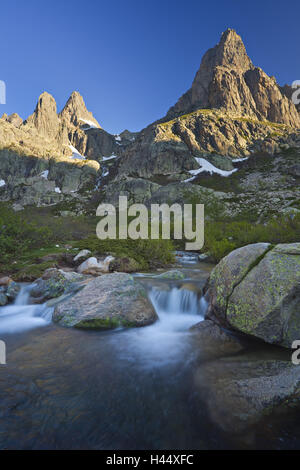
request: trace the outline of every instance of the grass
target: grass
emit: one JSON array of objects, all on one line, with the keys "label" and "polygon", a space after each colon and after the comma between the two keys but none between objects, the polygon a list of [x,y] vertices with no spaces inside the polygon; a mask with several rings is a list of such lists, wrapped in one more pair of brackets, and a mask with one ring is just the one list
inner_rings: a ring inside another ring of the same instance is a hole
[{"label": "grass", "polygon": [[205,244],[202,252],[209,252],[215,262],[217,262],[233,250],[248,244],[263,242],[268,242],[274,245],[280,243],[291,243],[300,242],[300,214],[293,217],[287,216],[274,217],[264,224],[255,224],[248,221],[221,221],[207,222],[205,226]]},{"label": "grass", "polygon": [[69,249],[67,253],[77,253],[80,248],[89,249],[93,254],[100,255],[113,254],[117,257],[132,258],[140,271],[171,264],[174,260],[174,247],[172,242],[168,240],[99,240],[95,234],[96,225],[99,219],[95,216],[61,217],[54,216],[55,208],[27,208],[23,211],[16,213],[3,203],[0,207],[0,273],[9,274],[17,281],[33,280],[39,277],[47,268],[57,266],[67,249],[66,244],[72,245],[73,249]]},{"label": "grass", "polygon": [[[147,270],[167,266],[174,262],[174,249],[184,249],[186,240],[99,240],[95,233],[96,225],[99,219],[95,216],[59,217],[53,215],[56,211],[55,207],[39,208],[27,208],[23,211],[15,213],[5,204],[0,204],[0,273],[12,275],[15,280],[33,280],[40,276],[47,268],[57,266],[67,251],[66,243],[74,247],[67,252],[75,254],[80,249],[88,249],[96,256],[111,254],[118,258],[128,258],[135,261],[138,270]],[[223,203],[212,195],[205,195],[205,201],[198,201],[199,197],[188,191],[185,197],[185,202],[193,204],[201,202],[205,204],[205,245],[201,252],[209,252],[213,260],[217,262],[231,251],[244,245],[260,242],[268,242],[272,244],[300,242],[300,215],[270,216],[269,220],[261,223],[256,222],[255,214],[245,213],[239,216],[239,220],[229,220],[224,218]],[[294,205],[300,208],[298,200]],[[173,232],[171,223],[171,236]]]}]

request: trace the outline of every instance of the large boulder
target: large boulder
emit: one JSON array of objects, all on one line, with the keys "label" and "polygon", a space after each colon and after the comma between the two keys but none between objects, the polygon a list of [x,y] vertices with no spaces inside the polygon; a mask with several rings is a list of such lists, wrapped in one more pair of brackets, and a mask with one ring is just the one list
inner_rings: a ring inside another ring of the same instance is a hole
[{"label": "large boulder", "polygon": [[113,273],[98,277],[89,282],[83,290],[71,298],[64,302],[57,305],[53,315],[53,321],[63,326],[87,329],[109,329],[121,326],[126,327],[136,327],[145,326],[150,324],[157,320],[157,315],[147,297],[145,289],[133,279],[131,275],[123,273]]},{"label": "large boulder", "polygon": [[233,251],[216,266],[211,275],[208,285],[208,294],[210,298],[210,304],[207,316],[228,327],[261,339],[268,343],[279,345],[291,349],[293,341],[300,338],[300,314],[299,310],[300,298],[300,243],[282,244],[273,247],[268,244],[260,243],[243,247]]}]

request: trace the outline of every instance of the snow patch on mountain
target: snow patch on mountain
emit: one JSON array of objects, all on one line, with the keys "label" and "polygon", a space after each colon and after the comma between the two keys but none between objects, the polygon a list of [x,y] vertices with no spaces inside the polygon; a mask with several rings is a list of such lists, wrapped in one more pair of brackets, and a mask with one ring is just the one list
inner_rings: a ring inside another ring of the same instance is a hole
[{"label": "snow patch on mountain", "polygon": [[71,145],[69,145],[69,147],[71,150],[73,154],[71,158],[71,159],[75,159],[84,160],[86,159],[86,157],[81,155],[75,147]]},{"label": "snow patch on mountain", "polygon": [[198,175],[203,172],[208,172],[210,175],[215,174],[219,174],[220,176],[227,177],[237,171],[237,169],[229,170],[231,171],[222,170],[216,167],[205,159],[199,157],[195,157],[195,159],[200,166],[200,168],[194,170],[190,170],[189,173],[194,176],[183,181],[184,182],[189,182],[195,179],[197,175]]}]

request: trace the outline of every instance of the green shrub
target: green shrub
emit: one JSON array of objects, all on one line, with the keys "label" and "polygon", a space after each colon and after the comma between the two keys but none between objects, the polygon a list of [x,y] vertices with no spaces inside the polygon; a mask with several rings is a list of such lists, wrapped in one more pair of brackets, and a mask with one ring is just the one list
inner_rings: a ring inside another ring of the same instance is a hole
[{"label": "green shrub", "polygon": [[240,247],[250,244],[262,242],[268,242],[272,244],[300,242],[300,214],[293,217],[289,216],[282,216],[270,219],[266,224],[256,224],[245,221],[227,221],[222,221],[206,222],[205,227],[205,244],[202,251],[209,252],[215,261],[217,262],[233,250]]},{"label": "green shrub", "polygon": [[93,235],[81,240],[74,245],[81,249],[89,249],[94,254],[111,254],[120,257],[130,257],[137,261],[139,268],[144,270],[165,265],[174,262],[174,246],[171,240],[141,240],[143,239],[133,240],[129,239],[125,240],[101,240],[96,237],[96,235]]},{"label": "green shrub", "polygon": [[0,251],[1,255],[0,262],[4,263],[16,256],[26,252],[34,247],[37,248],[44,246],[50,243],[52,239],[52,232],[46,227],[39,227],[38,225],[24,221],[19,214],[5,207],[1,207],[0,214]]}]

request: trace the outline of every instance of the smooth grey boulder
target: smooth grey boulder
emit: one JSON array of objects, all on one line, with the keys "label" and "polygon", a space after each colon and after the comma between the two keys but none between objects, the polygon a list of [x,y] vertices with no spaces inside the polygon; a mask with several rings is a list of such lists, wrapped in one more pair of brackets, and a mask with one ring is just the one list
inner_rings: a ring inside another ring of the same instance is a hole
[{"label": "smooth grey boulder", "polygon": [[53,321],[63,326],[87,329],[110,329],[122,326],[125,327],[137,327],[149,325],[157,320],[157,315],[147,296],[146,290],[141,285],[137,283],[131,275],[123,273],[113,273],[98,277],[91,281],[77,294],[64,302],[57,305],[53,315]]},{"label": "smooth grey boulder", "polygon": [[214,318],[226,326],[263,340],[268,343],[279,345],[291,349],[293,340],[300,339],[300,242],[291,244],[281,244],[274,247],[267,244],[249,245],[234,251],[222,260],[212,272],[208,286],[208,293],[210,297],[210,304],[208,312],[208,317]]}]

